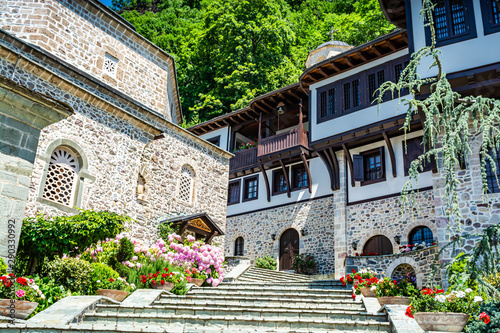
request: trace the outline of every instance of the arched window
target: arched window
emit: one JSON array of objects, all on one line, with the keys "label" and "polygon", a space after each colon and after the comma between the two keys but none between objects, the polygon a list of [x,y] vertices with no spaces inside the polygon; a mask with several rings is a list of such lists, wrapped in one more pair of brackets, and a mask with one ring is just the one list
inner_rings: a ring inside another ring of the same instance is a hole
[{"label": "arched window", "polygon": [[378,235],[369,239],[365,244],[363,249],[363,253],[365,253],[373,255],[379,255],[392,254],[393,252],[393,247],[389,239],[386,237],[382,235]]},{"label": "arched window", "polygon": [[146,200],[147,192],[147,187],[146,182],[144,178],[141,174],[138,175],[137,184],[137,199],[140,200],[144,201]]},{"label": "arched window", "polygon": [[427,245],[431,245],[433,242],[433,234],[430,228],[424,226],[420,226],[415,228],[410,232],[409,237],[409,244],[422,244],[424,241]]},{"label": "arched window", "polygon": [[194,177],[194,173],[191,168],[187,166],[183,166],[181,172],[179,184],[179,199],[190,204],[192,199],[193,193]]},{"label": "arched window", "polygon": [[243,237],[238,237],[235,242],[235,246],[234,253],[235,256],[243,256],[244,254],[244,241]]},{"label": "arched window", "polygon": [[77,158],[77,154],[68,148],[60,146],[55,148],[51,155],[43,193],[43,198],[71,207],[74,205],[75,190],[78,180],[78,173],[80,169],[80,164]]}]

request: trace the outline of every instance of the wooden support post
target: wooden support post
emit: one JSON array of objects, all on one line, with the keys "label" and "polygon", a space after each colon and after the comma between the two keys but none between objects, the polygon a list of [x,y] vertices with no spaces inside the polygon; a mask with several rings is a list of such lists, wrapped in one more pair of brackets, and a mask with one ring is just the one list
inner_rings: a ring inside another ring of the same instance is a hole
[{"label": "wooden support post", "polygon": [[305,168],[307,174],[307,178],[309,193],[312,193],[312,182],[311,175],[307,160],[303,151],[301,154],[301,158]]},{"label": "wooden support post", "polygon": [[354,187],[355,187],[354,173],[353,167],[353,163],[352,158],[350,154],[348,149],[345,144],[342,144],[343,151],[348,164],[351,176],[351,186]]},{"label": "wooden support post", "polygon": [[332,160],[333,170],[335,177],[335,189],[340,189],[340,171],[337,158],[335,152],[331,149],[333,148],[329,148],[330,155]]},{"label": "wooden support post", "polygon": [[288,174],[288,173],[282,160],[281,159],[279,160],[281,165],[282,169],[285,179],[287,186],[287,195],[290,199],[291,195],[291,188],[289,179]]},{"label": "wooden support post", "polygon": [[395,156],[392,144],[385,131],[382,134],[388,149],[391,161],[392,171],[393,177],[395,178],[397,177],[396,162]]},{"label": "wooden support post", "polygon": [[271,200],[270,189],[270,185],[268,179],[264,166],[265,165],[259,164],[260,168],[263,175],[264,181],[266,186],[267,200],[269,203]]}]

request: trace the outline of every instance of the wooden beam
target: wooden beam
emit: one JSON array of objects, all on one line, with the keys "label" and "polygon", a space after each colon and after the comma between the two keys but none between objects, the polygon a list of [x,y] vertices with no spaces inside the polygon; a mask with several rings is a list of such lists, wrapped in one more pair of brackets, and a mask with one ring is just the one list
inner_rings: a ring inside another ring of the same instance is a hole
[{"label": "wooden beam", "polygon": [[324,76],[322,77],[327,77],[328,75],[319,67],[318,66],[317,71],[322,75]]},{"label": "wooden beam", "polygon": [[206,128],[201,127],[198,129],[202,131],[205,133],[209,132],[205,129]]},{"label": "wooden beam", "polygon": [[[248,115],[250,119],[254,119],[254,117],[259,117],[260,113],[255,110],[252,108],[248,111]],[[254,113],[255,116],[253,116],[249,113],[251,112]],[[267,113],[268,113],[265,109],[264,111]]]},{"label": "wooden beam", "polygon": [[355,187],[354,174],[353,167],[353,163],[352,158],[346,145],[344,144],[342,144],[343,151],[348,164],[351,176],[351,186],[354,187]]},{"label": "wooden beam", "polygon": [[373,45],[371,48],[374,52],[376,55],[380,57],[381,56],[381,52],[378,50],[377,46]]},{"label": "wooden beam", "polygon": [[332,162],[334,175],[335,175],[335,179],[336,189],[340,189],[340,171],[337,158],[335,153],[331,147],[330,146],[329,150]]},{"label": "wooden beam", "polygon": [[391,50],[391,51],[395,51],[396,49],[396,48],[391,40],[387,40],[387,44]]},{"label": "wooden beam", "polygon": [[287,195],[289,199],[291,196],[291,188],[289,179],[287,170],[286,169],[282,159],[279,160],[279,161],[282,168],[287,186]]},{"label": "wooden beam", "polygon": [[317,151],[317,153],[318,155],[325,165],[329,174],[330,178],[330,182],[331,190],[334,191],[336,187],[335,180],[335,175],[334,175],[332,166],[329,160],[329,158],[327,158],[327,153],[324,151]]},{"label": "wooden beam", "polygon": [[396,160],[392,144],[389,138],[388,137],[386,132],[383,132],[382,134],[388,149],[390,157],[392,169],[392,173],[394,178],[398,177],[397,176],[396,164]]},{"label": "wooden beam", "polygon": [[272,106],[267,103],[263,100],[259,101],[270,109],[272,110],[276,108]]},{"label": "wooden beam", "polygon": [[266,171],[265,170],[264,165],[260,164],[259,166],[263,175],[264,181],[266,186],[267,200],[269,202],[271,201],[270,188],[270,187]]},{"label": "wooden beam", "polygon": [[357,52],[358,56],[365,62],[367,61],[367,58],[364,56],[362,51],[358,51],[360,52]]},{"label": "wooden beam", "polygon": [[348,56],[347,56],[344,58],[346,62],[347,62],[350,67],[354,67],[355,66],[350,60]]},{"label": "wooden beam", "polygon": [[337,65],[333,62],[331,62],[327,65],[330,65],[335,71],[339,72],[341,71]]},{"label": "wooden beam", "polygon": [[209,124],[207,124],[207,128],[208,127],[212,130],[214,130],[214,128]]},{"label": "wooden beam", "polygon": [[244,118],[241,114],[237,114],[238,117],[244,121],[248,121],[248,119]]},{"label": "wooden beam", "polygon": [[310,171],[307,160],[305,156],[305,153],[302,152],[301,154],[301,158],[305,168],[307,174],[307,178],[309,193],[312,193],[312,180]]},{"label": "wooden beam", "polygon": [[260,104],[254,103],[255,106],[261,110],[266,113],[270,113],[269,112],[259,105]]}]

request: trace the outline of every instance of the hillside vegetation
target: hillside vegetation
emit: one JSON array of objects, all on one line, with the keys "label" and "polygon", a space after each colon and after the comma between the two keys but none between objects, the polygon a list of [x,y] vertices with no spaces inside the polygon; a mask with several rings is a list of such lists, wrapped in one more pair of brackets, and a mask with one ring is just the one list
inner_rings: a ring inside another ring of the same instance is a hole
[{"label": "hillside vegetation", "polygon": [[334,35],[335,39],[354,45],[359,45],[395,29],[384,17],[376,0],[220,0],[113,0],[113,8],[136,27],[137,31],[174,57],[176,61],[180,94],[185,120],[184,126],[191,126],[228,112],[246,106],[250,100],[259,95],[296,82],[303,69],[308,52],[330,39],[329,30],[333,27],[338,30]]}]

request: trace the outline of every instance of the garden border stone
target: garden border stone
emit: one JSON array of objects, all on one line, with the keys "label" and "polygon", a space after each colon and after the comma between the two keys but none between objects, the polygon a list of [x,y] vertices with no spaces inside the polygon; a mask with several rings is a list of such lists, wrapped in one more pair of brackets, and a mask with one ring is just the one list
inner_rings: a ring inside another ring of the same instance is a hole
[{"label": "garden border stone", "polygon": [[389,305],[386,304],[377,312],[382,313],[387,313],[389,321],[392,326],[392,333],[423,333],[425,332],[418,324],[414,319],[409,317],[405,314],[407,307],[406,305]]}]

